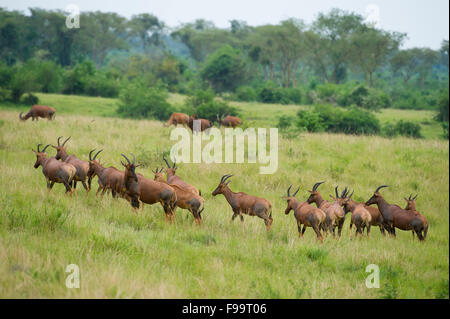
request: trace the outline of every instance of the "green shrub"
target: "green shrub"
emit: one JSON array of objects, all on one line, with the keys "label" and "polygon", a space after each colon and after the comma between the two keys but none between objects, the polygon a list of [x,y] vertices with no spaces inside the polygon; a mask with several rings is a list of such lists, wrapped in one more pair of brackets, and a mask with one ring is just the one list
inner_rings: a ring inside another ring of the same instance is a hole
[{"label": "green shrub", "polygon": [[438,105],[439,105],[439,111],[435,118],[437,121],[444,122],[449,122],[449,91],[448,89],[442,93],[440,97]]},{"label": "green shrub", "polygon": [[421,128],[419,124],[408,121],[406,121],[400,120],[394,124],[390,123],[385,124],[383,128],[383,135],[386,136],[390,137],[399,136],[397,135],[416,138],[422,138],[421,132]]},{"label": "green shrub", "polygon": [[298,118],[296,125],[302,130],[306,130],[310,132],[319,132],[324,130],[325,129],[323,124],[321,121],[318,113],[304,110],[301,110],[297,112]]},{"label": "green shrub", "polygon": [[247,102],[252,101],[256,101],[257,99],[257,94],[255,90],[251,87],[247,86],[238,87],[234,95],[234,99],[240,101],[245,101]]},{"label": "green shrub", "polygon": [[349,105],[354,104],[358,106],[362,106],[364,100],[369,94],[369,89],[363,85],[359,85],[351,92],[348,98]]},{"label": "green shrub", "polygon": [[119,100],[121,101],[117,112],[124,117],[137,118],[154,118],[160,120],[167,120],[173,111],[172,106],[167,101],[168,95],[167,91],[158,87],[151,87],[149,88],[144,85],[142,81],[133,81],[120,91]]},{"label": "green shrub", "polygon": [[30,93],[28,93],[22,97],[20,101],[22,104],[31,105],[38,104],[39,102],[39,101],[38,97]]},{"label": "green shrub", "polygon": [[293,121],[293,119],[291,116],[285,115],[283,115],[279,117],[277,127],[278,128],[281,130],[285,130],[291,126]]},{"label": "green shrub", "polygon": [[11,90],[4,88],[0,87],[0,102],[10,101],[11,99]]}]

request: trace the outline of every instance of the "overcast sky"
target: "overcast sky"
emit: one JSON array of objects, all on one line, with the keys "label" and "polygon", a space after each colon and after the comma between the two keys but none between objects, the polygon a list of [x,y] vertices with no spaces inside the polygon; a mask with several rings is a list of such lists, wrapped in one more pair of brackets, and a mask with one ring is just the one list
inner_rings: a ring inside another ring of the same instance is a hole
[{"label": "overcast sky", "polygon": [[311,23],[319,12],[326,12],[334,7],[356,12],[378,22],[381,28],[392,31],[406,32],[409,38],[405,42],[404,47],[430,47],[438,50],[443,39],[449,39],[449,0],[443,0],[328,0],[207,0],[97,0],[0,0],[0,6],[12,10],[20,10],[28,14],[28,7],[38,7],[46,9],[65,9],[68,4],[76,4],[81,11],[90,11],[115,12],[130,19],[133,14],[144,13],[152,13],[165,22],[168,26],[173,27],[185,22],[190,22],[196,19],[201,18],[213,21],[219,27],[228,27],[231,19],[243,20],[252,26],[270,23],[275,25],[281,20],[292,17],[303,19],[307,23]]}]

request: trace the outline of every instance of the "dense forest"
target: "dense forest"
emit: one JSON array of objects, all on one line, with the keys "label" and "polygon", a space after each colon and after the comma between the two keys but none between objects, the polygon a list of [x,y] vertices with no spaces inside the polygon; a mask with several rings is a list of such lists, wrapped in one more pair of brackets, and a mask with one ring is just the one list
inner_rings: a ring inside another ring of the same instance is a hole
[{"label": "dense forest", "polygon": [[190,95],[190,107],[197,107],[204,102],[210,103],[217,94],[222,97],[223,104],[214,105],[211,116],[219,109],[233,114],[233,109],[226,106],[226,101],[253,101],[282,104],[329,105],[370,110],[386,108],[439,110],[438,119],[448,124],[448,93],[449,65],[448,40],[443,39],[441,49],[419,48],[401,49],[407,34],[380,29],[366,23],[362,15],[337,9],[320,14],[310,25],[292,17],[275,25],[249,26],[245,21],[231,20],[229,28],[218,28],[211,21],[199,20],[170,28],[155,15],[144,13],[127,19],[115,13],[85,12],[80,14],[80,28],[68,28],[66,24],[67,12],[29,8],[30,14],[0,9],[0,100],[12,103],[34,103],[37,99],[31,92],[59,93],[111,97],[119,97],[123,105],[118,109],[124,114],[133,114],[146,117],[167,118],[171,107],[164,101],[167,91]]}]

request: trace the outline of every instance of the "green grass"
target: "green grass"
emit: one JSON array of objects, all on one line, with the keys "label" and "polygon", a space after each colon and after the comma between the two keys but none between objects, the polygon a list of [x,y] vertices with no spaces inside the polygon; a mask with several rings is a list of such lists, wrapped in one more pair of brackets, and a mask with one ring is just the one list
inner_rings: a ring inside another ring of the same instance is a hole
[{"label": "green grass", "polygon": [[[58,184],[48,194],[41,169],[34,169],[35,155],[31,150],[38,143],[55,143],[58,136],[73,136],[68,143],[68,152],[86,160],[91,148],[105,148],[99,157],[105,164],[120,167],[120,153],[136,153],[137,161],[145,165],[136,170],[152,179],[151,169],[163,164],[161,156],[174,144],[169,139],[171,129],[156,121],[138,121],[107,117],[116,100],[109,99],[40,94],[41,103],[55,106],[58,111],[55,121],[20,122],[17,110],[0,105],[0,169],[2,173],[0,228],[0,298],[143,298],[448,298],[449,258],[449,143],[445,140],[394,138],[324,134],[304,134],[288,139],[280,138],[278,172],[272,175],[258,175],[259,164],[179,164],[178,175],[201,190],[205,198],[204,225],[200,228],[194,225],[192,216],[179,208],[175,225],[165,224],[161,205],[147,206],[136,215],[127,202],[106,196],[98,199],[92,191],[87,198],[81,187],[73,198],[64,195],[64,187]],[[378,185],[387,184],[391,186],[382,191],[387,201],[404,206],[403,197],[418,192],[418,208],[428,219],[430,226],[427,242],[423,243],[413,240],[410,232],[398,231],[397,239],[383,238],[376,227],[372,230],[370,239],[355,240],[349,234],[348,215],[340,241],[327,238],[322,245],[317,242],[313,231],[309,227],[303,239],[297,239],[297,228],[293,216],[283,214],[287,203],[281,198],[290,184],[302,186],[297,198],[305,200],[312,185],[319,180],[327,181],[319,189],[326,198],[337,185],[355,188],[354,199],[367,200]],[[261,219],[246,216],[243,224],[238,219],[230,223],[232,213],[223,196],[212,197],[211,193],[224,173],[232,174],[230,189],[266,198],[272,202],[274,223],[268,235]],[[271,116],[279,113],[273,106],[241,103],[246,115],[257,123],[273,124]],[[68,264],[79,264],[81,275],[81,289],[68,289],[65,285],[66,276],[65,269]],[[365,287],[366,267],[369,263],[380,266],[380,289],[369,289]],[[295,114],[297,106],[280,106]],[[93,181],[94,192],[98,184]]]}]

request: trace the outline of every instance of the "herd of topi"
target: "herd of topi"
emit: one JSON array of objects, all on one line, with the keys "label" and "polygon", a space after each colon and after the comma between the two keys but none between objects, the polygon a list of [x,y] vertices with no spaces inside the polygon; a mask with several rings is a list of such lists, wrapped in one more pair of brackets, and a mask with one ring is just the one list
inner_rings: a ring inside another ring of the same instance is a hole
[{"label": "herd of topi", "polygon": [[[132,153],[132,162],[126,155],[121,154],[126,162],[121,161],[124,172],[112,166],[104,167],[97,158],[102,150],[89,152],[89,161],[85,161],[67,153],[66,144],[70,137],[61,142],[62,137],[58,137],[57,146],[51,145],[56,151],[56,156],[48,157],[46,151],[50,144],[41,149],[41,144],[37,144],[37,150],[32,150],[36,155],[35,169],[41,166],[50,192],[55,183],[62,183],[72,197],[72,190],[76,188],[77,182],[81,182],[87,195],[91,188],[92,179],[97,176],[99,185],[96,194],[110,192],[113,198],[121,197],[127,200],[136,211],[145,204],[161,204],[165,214],[166,222],[174,220],[176,207],[188,210],[193,216],[196,224],[201,225],[204,206],[204,199],[198,189],[184,181],[176,174],[177,167],[175,161],[172,165],[163,157],[167,167],[153,169],[154,179],[149,179],[136,172],[137,166],[135,157]],[[286,216],[292,210],[297,223],[299,237],[303,236],[307,227],[313,228],[319,241],[323,242],[323,236],[330,232],[334,238],[336,229],[340,238],[347,212],[351,213],[350,228],[355,225],[357,235],[363,236],[364,230],[369,237],[371,226],[378,226],[383,236],[386,232],[395,237],[397,228],[406,231],[412,231],[422,241],[426,239],[428,228],[427,219],[415,209],[417,196],[405,198],[407,204],[405,208],[388,203],[379,191],[388,185],[379,186],[367,202],[355,202],[347,187],[339,194],[338,187],[335,188],[335,196],[330,195],[331,201],[325,200],[317,189],[324,181],[314,185],[307,200],[302,203],[295,197],[300,188],[291,194],[292,184],[287,190],[287,196],[282,197],[287,201]],[[228,186],[233,175],[223,175],[212,196],[222,194],[233,210],[232,222],[238,215],[243,222],[243,215],[256,216],[263,219],[268,232],[273,222],[272,213],[272,204],[268,200],[241,192],[235,193]],[[36,104],[25,116],[20,115],[20,119],[43,117],[54,119],[55,109],[36,108]],[[185,125],[191,128],[195,116],[188,116],[182,113],[173,113],[167,125]],[[238,118],[216,116],[220,125],[235,127],[242,123]],[[212,126],[210,121],[201,119],[201,131]]]}]

